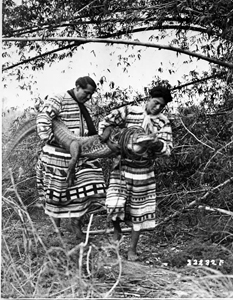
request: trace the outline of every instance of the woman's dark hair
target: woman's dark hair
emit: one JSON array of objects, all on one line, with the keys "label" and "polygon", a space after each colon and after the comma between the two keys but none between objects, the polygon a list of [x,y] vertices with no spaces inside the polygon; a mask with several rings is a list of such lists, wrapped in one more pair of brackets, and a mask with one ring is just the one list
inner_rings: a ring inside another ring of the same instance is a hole
[{"label": "woman's dark hair", "polygon": [[79,85],[80,87],[84,89],[86,88],[88,84],[92,86],[95,90],[96,88],[97,87],[95,82],[92,78],[88,76],[83,76],[85,77],[81,77],[76,80],[75,85],[75,86]]},{"label": "woman's dark hair", "polygon": [[170,91],[167,87],[161,86],[156,86],[152,88],[149,92],[150,96],[153,97],[163,97],[163,98],[166,103],[167,105],[167,103],[172,101],[172,97]]}]

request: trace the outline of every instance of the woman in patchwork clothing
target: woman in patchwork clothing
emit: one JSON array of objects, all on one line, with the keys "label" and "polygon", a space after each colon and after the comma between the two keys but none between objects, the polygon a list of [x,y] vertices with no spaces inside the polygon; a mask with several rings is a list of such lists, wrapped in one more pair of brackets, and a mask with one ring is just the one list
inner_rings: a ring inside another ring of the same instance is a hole
[{"label": "woman in patchwork clothing", "polygon": [[127,106],[114,110],[99,123],[99,134],[104,142],[106,139],[103,133],[104,129],[109,126],[125,126],[123,127],[139,126],[143,127],[147,134],[153,136],[154,140],[152,148],[139,159],[121,158],[120,164],[114,167],[110,175],[109,186],[107,190],[106,206],[108,213],[111,217],[114,228],[113,240],[120,240],[121,236],[121,231],[120,222],[123,221],[132,225],[131,242],[128,251],[128,259],[133,261],[138,258],[136,250],[141,230],[151,229],[155,228],[156,194],[156,180],[154,170],[154,163],[157,156],[169,156],[173,147],[172,132],[169,120],[162,112],[163,109],[172,99],[169,89],[162,86],[158,86],[150,89],[150,96],[145,105],[141,106]]},{"label": "woman in patchwork clothing", "polygon": [[71,156],[55,141],[52,128],[52,122],[53,118],[60,118],[71,131],[77,135],[82,136],[86,134],[92,135],[97,133],[95,129],[89,114],[85,119],[81,109],[86,101],[89,101],[96,89],[96,83],[88,76],[77,78],[75,84],[75,88],[61,94],[49,97],[45,101],[41,110],[37,117],[37,129],[39,137],[46,143],[43,148],[37,164],[37,185],[40,200],[45,204],[45,213],[54,218],[56,225],[60,228],[60,219],[65,218],[72,218],[72,226],[78,239],[83,237],[81,226],[81,219],[89,210],[93,204],[97,204],[105,199],[106,193],[104,180],[101,167],[98,160],[93,160],[80,158],[76,165],[74,183],[69,188],[66,181],[68,166]]}]

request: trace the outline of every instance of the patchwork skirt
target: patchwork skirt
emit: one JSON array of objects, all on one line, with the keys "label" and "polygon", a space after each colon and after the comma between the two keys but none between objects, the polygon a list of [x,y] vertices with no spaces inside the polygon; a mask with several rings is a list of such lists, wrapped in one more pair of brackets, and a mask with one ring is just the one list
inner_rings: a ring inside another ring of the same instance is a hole
[{"label": "patchwork skirt", "polygon": [[120,166],[113,170],[110,177],[109,186],[107,191],[106,204],[105,202],[108,214],[112,220],[116,220],[118,218],[123,221],[132,223],[132,227],[136,231],[144,229],[151,229],[155,228],[156,195],[156,186],[154,170],[154,165],[151,161],[139,162],[135,162],[125,159],[121,161]]},{"label": "patchwork skirt", "polygon": [[106,195],[106,189],[101,166],[100,165],[98,160],[93,160],[81,159],[77,164],[75,170],[75,180],[73,186],[68,188],[66,181],[66,179],[69,161],[71,157],[69,153],[66,152],[62,149],[48,145],[44,145],[36,166],[37,186],[39,196],[39,200],[43,202],[45,206],[45,213],[55,218],[59,218],[80,217],[93,208],[103,205]]}]

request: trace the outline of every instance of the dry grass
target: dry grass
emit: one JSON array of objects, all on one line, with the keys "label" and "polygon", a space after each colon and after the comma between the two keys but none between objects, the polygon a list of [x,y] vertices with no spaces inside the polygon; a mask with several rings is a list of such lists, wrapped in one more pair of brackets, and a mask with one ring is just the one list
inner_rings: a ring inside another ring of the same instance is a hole
[{"label": "dry grass", "polygon": [[[140,262],[130,262],[122,258],[120,251],[121,244],[114,245],[105,241],[101,243],[93,242],[88,242],[90,228],[93,220],[91,215],[87,229],[87,238],[85,242],[79,244],[67,242],[69,237],[63,238],[51,221],[49,227],[40,227],[32,218],[18,193],[12,176],[12,188],[18,200],[8,197],[3,197],[2,248],[2,298],[10,298],[117,298],[181,298],[185,297],[192,298],[204,298],[233,297],[233,275],[223,275],[220,271],[205,267],[190,267],[178,268],[162,266],[152,267]],[[53,232],[52,236],[48,234]]]},{"label": "dry grass", "polygon": [[[232,235],[232,183],[228,182],[232,175],[231,152],[221,155],[217,162],[213,162],[216,158],[188,139],[182,142],[184,135],[179,128],[180,137],[175,139],[189,146],[189,152],[178,151],[173,159],[174,167],[164,160],[162,166],[157,165],[158,187],[158,218],[163,222],[163,226],[157,227],[154,231],[143,236],[140,241],[141,261],[134,263],[127,261],[125,253],[128,243],[127,234],[118,246],[109,243],[109,236],[104,230],[105,215],[99,222],[99,216],[89,220],[89,225],[94,231],[102,229],[102,235],[93,235],[89,242],[79,244],[68,229],[63,237],[59,234],[50,219],[46,219],[43,211],[32,207],[36,202],[36,191],[34,166],[40,146],[35,136],[23,142],[13,154],[11,159],[4,167],[2,207],[2,235],[1,286],[2,298],[172,298],[216,298],[233,296],[233,271]],[[225,263],[222,268],[217,268],[202,266],[187,266],[187,259],[219,259],[224,257]],[[105,181],[108,182],[111,160],[103,161]],[[209,182],[207,186],[204,185],[199,174],[202,169],[206,171],[205,175]],[[188,173],[200,159],[204,160],[193,173]],[[159,246],[161,240],[165,241],[166,247]],[[207,210],[207,205],[215,211]],[[214,170],[210,169],[209,160]],[[199,204],[205,207],[196,208]],[[218,164],[223,172],[219,171]]]}]

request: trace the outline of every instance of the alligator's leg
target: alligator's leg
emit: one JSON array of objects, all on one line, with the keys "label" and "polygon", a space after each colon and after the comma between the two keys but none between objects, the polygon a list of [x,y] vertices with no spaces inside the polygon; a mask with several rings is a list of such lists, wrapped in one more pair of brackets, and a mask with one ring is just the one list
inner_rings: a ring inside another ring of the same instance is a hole
[{"label": "alligator's leg", "polygon": [[[69,163],[67,174],[66,182],[68,183],[68,187],[72,186],[74,182],[75,171],[75,167],[76,163],[80,157],[81,155],[82,148],[81,147],[81,141],[73,140],[71,142],[67,139],[68,140],[63,139],[59,139],[60,143],[62,142],[63,147],[65,147],[69,152],[71,156],[71,159]],[[118,154],[120,153],[120,147],[119,145],[108,140],[113,128],[110,126],[104,130],[104,140],[107,139],[106,142],[108,146],[113,152],[113,153]],[[102,142],[100,135],[99,138]]]},{"label": "alligator's leg", "polygon": [[68,183],[68,187],[72,186],[74,182],[75,174],[75,167],[76,163],[80,157],[81,152],[81,148],[80,144],[77,140],[73,140],[70,145],[70,149],[69,150],[71,157],[68,168],[66,182]]}]

